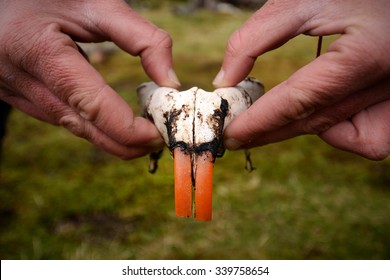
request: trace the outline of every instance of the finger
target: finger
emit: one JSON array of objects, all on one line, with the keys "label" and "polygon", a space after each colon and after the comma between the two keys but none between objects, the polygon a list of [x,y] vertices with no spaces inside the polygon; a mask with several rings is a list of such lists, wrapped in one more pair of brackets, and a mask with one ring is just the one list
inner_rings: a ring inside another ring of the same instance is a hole
[{"label": "finger", "polygon": [[[257,57],[265,53],[282,45],[292,38],[300,34],[307,34],[316,36],[323,35],[353,33],[361,33],[365,40],[374,40],[388,26],[375,27],[370,30],[360,30],[356,32],[357,27],[362,28],[361,22],[366,20],[365,15],[360,15],[358,9],[351,11],[353,14],[347,17],[341,11],[350,9],[351,5],[350,1],[341,1],[337,2],[338,9],[335,11],[334,6],[327,1],[296,1],[280,0],[278,1],[269,1],[259,10],[240,28],[229,38],[221,70],[216,77],[213,83],[215,87],[223,87],[235,85],[246,77],[250,72]],[[382,5],[371,5],[363,8],[359,7],[364,11],[371,9],[367,14],[377,14],[380,19],[389,9],[383,4],[389,4],[384,2]],[[352,49],[362,45],[360,41],[358,45],[351,44]]]},{"label": "finger", "polygon": [[[56,30],[58,29],[49,28],[42,32],[40,41],[36,43],[39,51],[34,53],[25,51],[30,55],[21,62],[23,68],[45,84],[45,86],[63,102],[67,104],[85,120],[91,122],[101,131],[117,142],[129,146],[141,146],[154,141],[161,142],[161,137],[157,130],[151,123],[140,120],[135,121],[133,113],[127,104],[112,88],[108,86],[100,75],[84,58],[78,51],[76,46],[70,38]],[[47,45],[49,39],[52,43]],[[36,62],[31,66],[31,61]]]},{"label": "finger", "polygon": [[[251,142],[256,143],[256,139],[264,136],[269,141],[273,141],[272,138],[268,139],[266,133],[274,131],[294,122],[300,120],[305,119],[313,113],[325,107],[336,103],[352,93],[361,90],[365,84],[369,85],[374,81],[383,78],[375,69],[380,66],[375,61],[364,59],[360,53],[355,53],[350,49],[342,47],[335,47],[335,51],[331,51],[321,56],[314,61],[299,70],[286,81],[272,89],[258,100],[247,110],[241,114],[229,124],[225,131],[225,136],[227,148],[233,149],[238,147],[243,144],[247,144]],[[337,43],[340,46],[350,44],[345,42],[341,37]],[[305,134],[301,131],[295,131],[300,134]],[[354,65],[360,65],[359,69]]]},{"label": "finger", "polygon": [[[13,71],[10,66],[9,70],[14,78],[14,82],[9,81],[9,85],[15,88],[16,93],[12,94],[9,93],[5,94],[5,90],[0,91],[0,95],[3,100],[7,101],[22,111],[39,119],[55,124],[64,126],[72,133],[87,140],[106,151],[124,159],[128,159],[142,156],[150,152],[161,146],[157,142],[162,142],[159,135],[156,143],[141,142],[143,140],[134,138],[134,143],[142,143],[139,145],[126,145],[113,139],[106,133],[97,127],[91,122],[83,118],[67,104],[63,102],[57,97],[42,83],[26,73],[19,71]],[[152,126],[148,121],[141,118],[135,118],[133,121],[136,126]],[[20,97],[22,91],[25,96]]]},{"label": "finger", "polygon": [[372,106],[360,112],[352,117],[351,120],[344,121],[332,127],[328,130],[320,134],[320,136],[324,141],[333,146],[340,149],[358,154],[369,159],[376,160],[384,160],[390,153],[390,100],[385,102]]},{"label": "finger", "polygon": [[[117,142],[110,138],[107,134],[103,133],[95,126],[91,123],[82,118],[72,110],[67,110],[69,111],[64,111],[62,116],[60,117],[59,124],[63,126],[67,129],[72,133],[77,136],[85,139],[108,152],[119,157],[123,159],[131,159],[142,156],[154,151],[161,146],[155,147],[132,146],[130,147]],[[141,123],[143,121],[140,117]]]},{"label": "finger", "polygon": [[[145,71],[155,82],[161,86],[165,86],[169,87],[178,88],[180,84],[173,69],[172,54],[172,41],[168,33],[159,28],[135,12],[127,5],[120,1],[118,4],[121,7],[115,7],[111,17],[106,17],[107,10],[101,9],[95,12],[92,20],[97,23],[100,31],[109,38],[121,48],[130,54],[141,57],[141,62]],[[110,3],[107,8],[112,10],[114,6]]]},{"label": "finger", "polygon": [[282,127],[272,131],[257,135],[255,139],[248,144],[241,147],[242,148],[249,148],[268,144],[285,140],[299,135],[308,134],[319,134],[327,130],[333,126],[348,119],[352,116],[372,106],[386,101],[390,99],[390,81],[384,81],[364,89],[359,92],[353,93],[332,105],[324,107],[305,118],[300,120],[294,121]]},{"label": "finger", "polygon": [[221,70],[216,77],[213,83],[215,87],[221,87],[234,86],[246,77],[251,70],[258,56],[268,51],[280,46],[298,34],[301,30],[307,18],[308,11],[300,9],[299,5],[302,1],[269,1],[259,10],[240,28],[232,34],[228,41],[224,58]]}]

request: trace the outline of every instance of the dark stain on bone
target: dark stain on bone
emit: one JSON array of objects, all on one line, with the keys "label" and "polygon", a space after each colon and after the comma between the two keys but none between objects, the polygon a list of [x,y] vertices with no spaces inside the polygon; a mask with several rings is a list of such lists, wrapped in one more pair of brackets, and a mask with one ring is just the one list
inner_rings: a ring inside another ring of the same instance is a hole
[{"label": "dark stain on bone", "polygon": [[247,106],[249,105],[249,106],[253,104],[253,100],[251,99],[250,95],[246,89],[245,88],[241,88],[242,92],[246,102]]},{"label": "dark stain on bone", "polygon": [[182,107],[182,112],[184,112],[185,118],[188,118],[190,116],[190,112],[191,110],[188,105],[183,104]]},{"label": "dark stain on bone", "polygon": [[[187,151],[191,153],[199,154],[207,150],[211,152],[214,158],[223,156],[225,150],[221,142],[223,133],[224,121],[226,116],[228,112],[229,105],[226,99],[222,98],[220,108],[216,109],[210,117],[209,122],[215,132],[216,137],[212,141],[195,146],[190,146],[189,144],[182,141],[176,141],[175,135],[178,133],[177,128],[177,122],[181,114],[184,113],[185,117],[189,117],[190,112],[188,106],[184,105],[179,109],[172,109],[171,111],[164,113],[163,117],[165,118],[165,124],[167,131],[169,142],[169,149],[171,154],[176,147],[180,147],[183,151]],[[201,118],[203,117],[199,112],[197,117]]]},{"label": "dark stain on bone", "polygon": [[[190,114],[190,108],[184,104],[180,109],[172,109],[171,111],[164,113],[165,122],[164,123],[166,127],[169,141],[169,149],[172,155],[174,149],[178,147],[183,151],[190,153],[200,154],[205,151],[210,151],[214,158],[223,156],[225,149],[221,141],[223,134],[224,121],[229,111],[229,105],[226,99],[221,98],[221,103],[219,108],[214,111],[212,116],[210,116],[209,123],[215,132],[216,137],[212,141],[195,146],[190,146],[189,144],[182,141],[177,141],[175,135],[178,133],[177,128],[177,122],[182,112],[188,118]],[[161,156],[161,152],[153,153],[150,156],[150,161],[149,172],[154,173],[157,169],[158,160]],[[151,114],[147,114],[147,118],[153,121]],[[197,116],[199,118],[204,118],[199,112]]]},{"label": "dark stain on bone", "polygon": [[189,115],[189,111],[188,106],[184,105],[183,105],[181,109],[173,109],[169,112],[164,113],[163,117],[165,118],[165,126],[166,126],[169,143],[168,147],[172,155],[174,148],[179,147],[183,150],[187,150],[189,151],[193,148],[189,147],[189,143],[186,143],[182,141],[177,141],[175,135],[178,133],[177,128],[178,128],[177,121],[179,120],[179,116],[184,112],[185,116],[188,117]]},{"label": "dark stain on bone", "polygon": [[173,91],[169,91],[169,93],[167,93],[165,97],[166,97],[167,101],[172,101],[174,97],[172,96],[176,93]]},{"label": "dark stain on bone", "polygon": [[199,155],[205,151],[210,151],[213,157],[213,160],[214,162],[217,157],[222,157],[225,151],[224,147],[221,144],[220,139],[216,138],[215,137],[212,141],[204,143],[202,143],[194,148],[194,153],[197,155]]},{"label": "dark stain on bone", "polygon": [[146,118],[152,122],[154,123],[154,119],[152,115],[148,112],[146,112],[144,116]]},{"label": "dark stain on bone", "polygon": [[199,110],[197,113],[197,116],[196,117],[200,120],[201,124],[204,120],[203,119],[203,115]]},{"label": "dark stain on bone", "polygon": [[[212,116],[211,115],[211,121],[210,122],[213,124],[213,129],[216,133],[216,134],[219,139],[222,138],[223,134],[223,132],[224,122],[228,112],[229,105],[227,100],[222,98],[221,99],[221,104],[219,109],[214,110],[214,112]],[[214,121],[212,121],[212,120],[216,120]]]},{"label": "dark stain on bone", "polygon": [[176,141],[175,134],[176,136],[177,130],[177,123],[176,125],[179,115],[181,114],[181,110],[174,109],[172,110],[164,113],[163,116],[165,119],[166,120],[164,124],[165,124],[169,141],[169,147],[172,152],[173,149],[171,148],[175,145]]},{"label": "dark stain on bone", "polygon": [[[222,157],[224,153],[225,149],[224,149],[222,141],[224,122],[228,112],[229,105],[226,99],[221,98],[221,103],[219,108],[214,111],[213,115],[208,118],[208,124],[212,126],[212,128],[215,132],[216,137],[211,141],[206,143],[202,143],[194,147],[195,154],[199,154],[206,150],[210,151],[213,156],[214,161],[216,157]],[[198,117],[203,117],[202,115]]]},{"label": "dark stain on bone", "polygon": [[184,151],[185,153],[186,154],[190,152],[191,148],[190,146],[189,148],[189,144],[184,142],[185,141],[178,141],[174,143],[175,144],[169,147],[169,148],[172,152],[175,148],[180,147],[181,151]]}]

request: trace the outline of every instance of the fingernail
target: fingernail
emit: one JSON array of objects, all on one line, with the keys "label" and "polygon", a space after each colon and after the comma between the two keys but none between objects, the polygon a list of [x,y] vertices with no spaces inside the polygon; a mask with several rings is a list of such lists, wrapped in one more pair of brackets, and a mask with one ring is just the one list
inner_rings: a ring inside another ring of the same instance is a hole
[{"label": "fingernail", "polygon": [[225,74],[223,69],[221,69],[216,76],[213,82],[213,84],[215,87],[219,87],[222,86],[224,78],[224,76]]},{"label": "fingernail", "polygon": [[175,87],[180,87],[181,85],[177,76],[173,69],[169,69],[171,70],[168,70],[168,76],[171,82],[173,82],[175,85]]},{"label": "fingernail", "polygon": [[225,148],[229,149],[230,150],[236,150],[240,148],[243,144],[243,143],[233,138],[229,138],[225,140],[224,143]]}]

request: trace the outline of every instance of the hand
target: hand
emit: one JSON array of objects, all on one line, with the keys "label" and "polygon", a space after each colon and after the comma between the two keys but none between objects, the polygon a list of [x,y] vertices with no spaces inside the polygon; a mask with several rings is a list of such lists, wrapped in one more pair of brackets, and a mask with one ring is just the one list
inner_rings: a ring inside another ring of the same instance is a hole
[{"label": "hand", "polygon": [[126,159],[144,155],[164,143],[155,126],[143,118],[135,117],[131,109],[125,102],[103,79],[99,74],[87,61],[79,51],[75,41],[85,42],[112,41],[124,50],[134,56],[139,55],[145,71],[155,82],[162,86],[178,87],[179,83],[172,69],[172,61],[171,52],[172,42],[168,34],[155,26],[134,12],[125,2],[120,0],[104,1],[70,0],[2,0],[0,4],[0,99],[34,117],[50,123],[62,125],[76,135],[82,137],[112,153]]},{"label": "hand", "polygon": [[386,0],[365,1],[361,0],[353,0],[337,1],[333,0],[321,1],[301,0],[297,1],[279,0],[270,0],[230,37],[221,71],[214,81],[216,87],[231,86],[242,80],[251,70],[258,56],[282,45],[290,39],[300,34],[306,34],[314,36],[336,34],[342,35],[328,48],[327,52],[296,72],[288,79],[270,90],[246,111],[239,116],[225,129],[225,144],[227,148],[233,149],[258,146],[287,139],[304,134],[316,134],[326,142],[338,148],[352,152],[374,160],[386,159],[390,152],[390,34],[386,31],[390,30],[390,1]]}]

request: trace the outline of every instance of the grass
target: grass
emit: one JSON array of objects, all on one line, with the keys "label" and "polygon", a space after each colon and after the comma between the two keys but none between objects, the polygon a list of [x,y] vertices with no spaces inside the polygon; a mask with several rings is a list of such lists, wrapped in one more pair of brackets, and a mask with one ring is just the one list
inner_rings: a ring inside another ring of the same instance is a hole
[{"label": "grass", "polygon": [[[244,156],[242,152],[229,152],[216,162],[214,181],[214,214],[212,223],[202,223],[175,217],[173,193],[173,163],[168,153],[163,156],[158,172],[152,175],[147,172],[147,157],[129,161],[122,161],[95,148],[84,140],[76,138],[63,129],[47,125],[14,111],[9,122],[9,133],[5,141],[0,183],[0,259],[386,259],[390,258],[390,224],[389,159],[379,162],[370,161],[329,147],[314,136],[305,136],[251,150],[256,170],[248,174],[244,169]],[[169,32],[174,40],[175,69],[185,89],[193,85],[211,89],[212,80],[219,69],[227,37],[250,15],[246,12],[235,17],[204,12],[184,17],[175,17],[165,11],[141,11],[145,16]],[[315,53],[316,39],[302,36],[291,41],[284,47],[261,57],[251,75],[262,80],[268,89],[285,79],[297,69],[311,60]],[[95,65],[108,82],[136,109],[135,87],[148,79],[139,65],[139,60],[117,51],[103,65]]]}]

